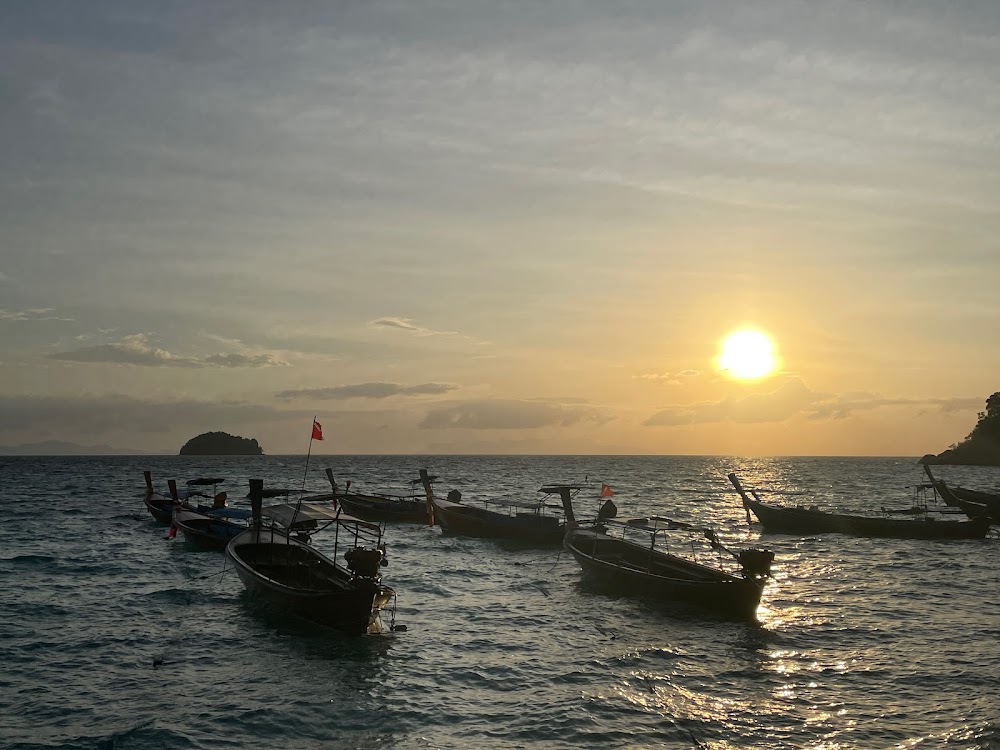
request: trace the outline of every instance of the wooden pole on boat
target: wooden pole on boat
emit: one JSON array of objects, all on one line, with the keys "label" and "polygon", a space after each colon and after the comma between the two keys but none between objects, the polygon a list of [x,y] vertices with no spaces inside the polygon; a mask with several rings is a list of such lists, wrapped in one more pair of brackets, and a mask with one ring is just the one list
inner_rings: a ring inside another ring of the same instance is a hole
[{"label": "wooden pole on boat", "polygon": [[419,469],[419,476],[421,483],[424,488],[427,502],[428,525],[433,527],[435,522],[434,515],[433,491],[430,477],[426,469]]},{"label": "wooden pole on boat", "polygon": [[153,487],[151,476],[151,471],[147,470],[143,472],[146,485],[146,495],[148,496],[156,493]]},{"label": "wooden pole on boat", "polygon": [[939,493],[938,482],[933,475],[928,464],[924,463],[922,466],[930,481],[934,498],[936,499],[940,494],[943,501],[947,504],[949,504],[943,494],[944,493]]},{"label": "wooden pole on boat", "polygon": [[566,521],[566,526],[568,529],[575,528],[577,524],[574,513],[572,503],[572,495],[571,488],[566,486],[560,486],[558,489],[562,504]]},{"label": "wooden pole on boat", "polygon": [[332,469],[328,466],[325,470],[326,475],[331,485],[333,498],[332,499],[332,505],[335,510],[338,506],[336,496],[337,490],[337,486],[333,474]]},{"label": "wooden pole on boat", "polygon": [[176,484],[176,481],[173,479],[168,480],[168,484],[170,495],[176,505],[180,502]]},{"label": "wooden pole on boat", "polygon": [[250,495],[252,515],[252,524],[259,527],[262,516],[263,484],[263,479],[249,479],[250,491]]},{"label": "wooden pole on boat", "polygon": [[750,512],[749,498],[746,492],[742,486],[738,477],[734,472],[729,472],[728,478],[741,496],[746,514],[748,525],[752,523]]},{"label": "wooden pole on boat", "polygon": [[257,543],[261,542],[262,520],[263,490],[263,479],[249,479],[250,490],[249,493],[251,504],[251,512],[252,512],[250,528],[254,536],[253,541]]}]

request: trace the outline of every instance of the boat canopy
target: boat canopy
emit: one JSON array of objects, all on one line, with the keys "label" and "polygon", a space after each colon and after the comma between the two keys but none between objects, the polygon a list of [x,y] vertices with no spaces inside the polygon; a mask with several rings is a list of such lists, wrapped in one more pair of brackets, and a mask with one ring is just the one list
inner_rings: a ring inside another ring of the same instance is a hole
[{"label": "boat canopy", "polygon": [[215,518],[246,520],[252,518],[252,513],[251,509],[241,508],[222,507],[224,508],[212,509],[205,514]]},{"label": "boat canopy", "polygon": [[287,528],[291,526],[293,522],[297,525],[308,521],[323,522],[338,522],[344,524],[352,524],[379,532],[382,528],[377,524],[368,522],[345,513],[339,512],[330,506],[307,503],[290,503],[269,506],[265,506],[262,510],[262,514]]},{"label": "boat canopy", "polygon": [[685,530],[703,533],[712,533],[714,536],[714,531],[708,528],[659,516],[653,516],[649,517],[629,519],[624,521],[609,521],[613,523],[631,528],[654,533],[658,531],[675,530]]},{"label": "boat canopy", "polygon": [[[293,494],[297,491],[284,488],[264,488],[262,490],[261,497],[265,499],[286,496]],[[251,494],[248,492],[245,498],[250,498]]]},{"label": "boat canopy", "polygon": [[584,486],[580,485],[560,484],[555,484],[553,485],[547,485],[540,488],[538,492],[549,494],[559,494],[562,489],[567,489],[577,491],[584,489]]},{"label": "boat canopy", "polygon": [[494,505],[535,510],[545,507],[555,508],[560,506],[547,505],[544,501],[505,499],[491,499],[483,501],[489,505]]}]

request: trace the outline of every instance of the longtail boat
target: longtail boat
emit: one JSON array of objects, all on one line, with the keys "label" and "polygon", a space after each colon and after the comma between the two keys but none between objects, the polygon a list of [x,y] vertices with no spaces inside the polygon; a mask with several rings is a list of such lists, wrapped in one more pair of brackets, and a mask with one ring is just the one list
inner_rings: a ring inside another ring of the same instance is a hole
[{"label": "longtail boat", "polygon": [[[618,594],[622,593],[651,601],[679,604],[722,617],[747,621],[755,620],[762,594],[771,572],[774,553],[756,546],[734,551],[723,545],[713,530],[657,516],[623,521],[616,521],[617,509],[609,499],[602,506],[595,521],[582,524],[576,521],[572,500],[575,487],[556,485],[542,488],[543,492],[560,494],[568,524],[563,544],[581,566],[584,576]],[[711,563],[675,553],[667,547],[666,536],[674,532],[684,532],[688,542],[691,535],[707,544],[712,552],[722,554]]]},{"label": "longtail boat", "polygon": [[[349,515],[339,508],[320,503],[299,502],[262,507],[263,480],[251,480],[251,500],[252,518],[250,526],[227,544],[226,553],[244,586],[251,595],[287,614],[352,635],[375,634],[386,631],[381,619],[382,611],[391,604],[393,616],[389,629],[406,629],[394,624],[396,591],[382,583],[381,568],[387,564],[381,526]],[[330,556],[313,547],[312,536],[328,530],[333,537]]]},{"label": "longtail boat", "polygon": [[751,490],[748,494],[735,473],[730,473],[728,477],[740,495],[749,520],[752,512],[766,532],[790,534],[810,534],[833,533],[864,537],[907,538],[912,539],[972,539],[985,537],[989,529],[990,523],[988,518],[961,520],[938,519],[927,513],[919,517],[897,518],[888,516],[858,515],[823,511],[815,507],[792,507],[772,505],[762,502],[757,493]]}]

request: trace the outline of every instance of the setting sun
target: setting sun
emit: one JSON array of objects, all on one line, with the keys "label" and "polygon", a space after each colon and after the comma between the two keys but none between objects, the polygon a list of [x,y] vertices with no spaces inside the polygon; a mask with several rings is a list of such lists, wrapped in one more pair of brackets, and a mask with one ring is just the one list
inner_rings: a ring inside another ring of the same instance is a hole
[{"label": "setting sun", "polygon": [[769,336],[761,331],[750,329],[742,329],[727,334],[720,343],[720,351],[716,360],[716,365],[719,370],[728,376],[739,379],[757,379],[772,373],[777,365],[773,343]]}]

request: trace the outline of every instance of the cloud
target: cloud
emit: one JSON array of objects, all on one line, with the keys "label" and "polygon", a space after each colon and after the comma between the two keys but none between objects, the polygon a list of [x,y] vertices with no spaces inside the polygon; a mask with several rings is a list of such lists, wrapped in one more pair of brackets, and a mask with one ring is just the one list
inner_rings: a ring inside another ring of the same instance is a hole
[{"label": "cloud", "polygon": [[207,425],[221,425],[229,428],[283,420],[296,416],[297,412],[280,411],[270,406],[235,401],[211,402],[183,399],[168,401],[156,401],[116,395],[68,397],[32,396],[9,396],[0,396],[0,435],[18,440],[47,438],[76,439],[87,436],[103,436],[113,431],[132,436],[137,433],[167,433],[179,428],[203,428]]},{"label": "cloud", "polygon": [[438,395],[457,389],[456,385],[436,383],[428,383],[412,386],[407,386],[391,383],[370,382],[343,386],[322,388],[290,390],[282,391],[276,394],[277,398],[288,399],[304,398],[330,400],[361,398],[381,399],[399,395]]},{"label": "cloud", "polygon": [[695,378],[701,374],[698,370],[689,369],[674,373],[648,373],[640,375],[634,377],[638,379],[650,381],[668,385],[679,385],[686,381]]},{"label": "cloud", "polygon": [[461,428],[466,429],[534,429],[552,426],[566,427],[585,422],[605,423],[611,419],[593,407],[529,400],[482,399],[452,404],[430,410],[419,424],[420,428],[431,429]]},{"label": "cloud", "polygon": [[272,366],[287,366],[288,363],[278,359],[271,354],[265,353],[250,355],[235,353],[228,354],[215,354],[205,357],[203,361],[209,365],[230,368],[252,368]]},{"label": "cloud", "polygon": [[[49,315],[55,309],[51,308],[30,308],[20,311],[9,311],[4,309],[0,309],[0,321],[18,321],[41,320],[49,320],[72,321],[73,319],[59,316]],[[0,274],[0,280],[7,278]]]},{"label": "cloud", "polygon": [[755,393],[742,398],[729,398],[719,401],[669,407],[654,414],[641,424],[648,426],[671,426],[726,422],[749,424],[781,422],[796,416],[803,416],[810,419],[844,419],[857,412],[886,407],[913,406],[936,409],[946,413],[964,411],[982,404],[984,399],[957,398],[949,399],[921,399],[891,398],[868,393],[831,394],[812,390],[799,378],[789,378],[777,389],[768,393]]},{"label": "cloud", "polygon": [[782,421],[804,411],[825,398],[823,394],[810,390],[801,380],[791,379],[771,393],[753,394],[740,399],[728,398],[718,402],[673,407],[659,411],[642,423],[647,426],[666,426],[731,421],[739,423],[756,423]]},{"label": "cloud", "polygon": [[113,363],[154,367],[197,368],[254,368],[272,366],[287,366],[287,363],[267,353],[246,355],[238,353],[214,354],[201,358],[174,355],[170,352],[150,345],[148,332],[124,336],[119,342],[92,346],[48,355],[50,359],[90,363]]},{"label": "cloud", "polygon": [[417,325],[409,318],[392,317],[384,317],[369,321],[368,325],[372,327],[383,327],[401,329],[421,336],[444,335],[450,336],[457,335],[457,332],[451,331],[438,331],[422,327]]}]

